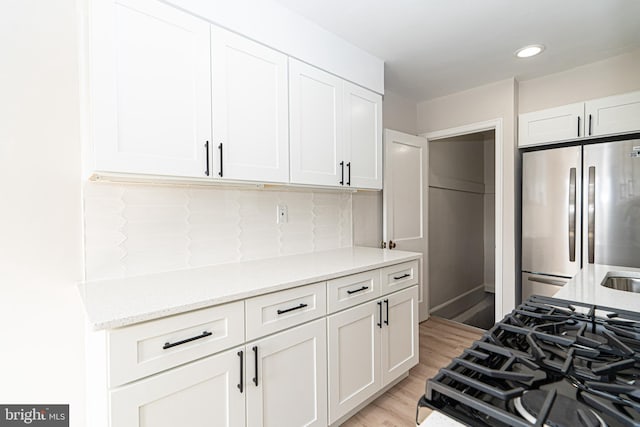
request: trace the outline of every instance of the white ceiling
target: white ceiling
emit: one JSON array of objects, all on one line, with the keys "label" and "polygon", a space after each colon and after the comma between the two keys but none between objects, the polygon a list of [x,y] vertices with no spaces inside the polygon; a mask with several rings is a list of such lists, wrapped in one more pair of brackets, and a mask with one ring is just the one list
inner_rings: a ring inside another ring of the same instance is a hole
[{"label": "white ceiling", "polygon": [[[522,80],[560,71],[640,48],[640,0],[276,0],[281,4],[315,22],[322,27],[385,61],[385,88],[416,101],[425,100],[514,76]],[[547,50],[540,56],[527,59],[516,59],[512,53],[525,44],[544,44]]]}]

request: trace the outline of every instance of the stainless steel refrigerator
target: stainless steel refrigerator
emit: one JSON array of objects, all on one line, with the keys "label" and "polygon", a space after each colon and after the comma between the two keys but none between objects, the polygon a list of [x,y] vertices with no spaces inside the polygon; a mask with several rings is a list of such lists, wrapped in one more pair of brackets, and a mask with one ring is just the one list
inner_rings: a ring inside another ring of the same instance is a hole
[{"label": "stainless steel refrigerator", "polygon": [[640,139],[624,140],[527,152],[523,154],[522,178],[522,300],[533,294],[552,295],[584,266],[590,263],[640,267]]}]

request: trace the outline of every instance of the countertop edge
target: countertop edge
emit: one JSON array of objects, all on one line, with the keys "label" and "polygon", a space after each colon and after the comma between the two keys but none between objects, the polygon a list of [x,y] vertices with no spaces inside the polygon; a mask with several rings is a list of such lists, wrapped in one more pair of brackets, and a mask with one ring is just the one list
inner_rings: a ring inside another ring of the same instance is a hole
[{"label": "countertop edge", "polygon": [[[77,286],[83,303],[88,324],[93,331],[98,331],[119,328],[174,315],[258,296],[325,281],[340,277],[346,276],[401,263],[421,259],[423,255],[419,253],[399,251],[393,253],[405,255],[392,260],[365,263],[351,268],[337,270],[316,276],[309,276],[296,280],[274,284],[243,291],[236,293],[182,303],[162,309],[147,311],[141,310],[140,314],[135,314],[119,317],[115,315],[113,319],[97,320],[91,314],[86,301],[87,286],[92,286],[92,282],[81,283]],[[281,262],[281,257],[273,259]],[[113,280],[120,280],[125,281],[127,278]],[[175,271],[167,273],[175,274]],[[215,269],[216,265],[211,267]]]}]

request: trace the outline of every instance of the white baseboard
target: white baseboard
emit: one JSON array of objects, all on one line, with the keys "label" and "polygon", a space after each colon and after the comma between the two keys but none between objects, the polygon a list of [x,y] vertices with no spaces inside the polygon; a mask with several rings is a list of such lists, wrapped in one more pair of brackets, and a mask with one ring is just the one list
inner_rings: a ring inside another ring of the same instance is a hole
[{"label": "white baseboard", "polygon": [[480,284],[482,285],[477,286],[466,292],[442,303],[436,306],[430,308],[429,312],[432,313],[439,311],[466,298],[475,293],[484,292],[485,290],[485,284]]}]

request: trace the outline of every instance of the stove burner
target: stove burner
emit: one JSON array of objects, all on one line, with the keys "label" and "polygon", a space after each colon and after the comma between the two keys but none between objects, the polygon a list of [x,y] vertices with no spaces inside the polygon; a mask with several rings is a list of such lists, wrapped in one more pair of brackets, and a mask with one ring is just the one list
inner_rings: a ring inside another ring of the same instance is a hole
[{"label": "stove burner", "polygon": [[532,296],[489,330],[477,341],[427,383],[425,394],[417,407],[429,406],[473,427],[526,427],[544,425],[551,427],[579,426],[590,427],[640,427],[640,313],[538,296]]},{"label": "stove burner", "polygon": [[[556,427],[567,427],[582,426],[605,427],[606,423],[585,404],[561,395],[556,395],[555,400],[549,411],[545,421],[545,426]],[[543,408],[549,393],[543,390],[530,390],[525,392],[522,396],[514,399],[514,405],[518,413],[531,423],[535,424],[540,413]]]},{"label": "stove burner", "polygon": [[600,344],[607,344],[607,338],[601,335],[595,334],[588,331],[585,331],[580,334],[580,330],[568,330],[563,333],[564,336],[575,337],[579,335]]}]

